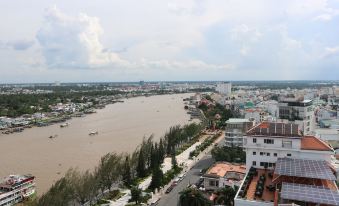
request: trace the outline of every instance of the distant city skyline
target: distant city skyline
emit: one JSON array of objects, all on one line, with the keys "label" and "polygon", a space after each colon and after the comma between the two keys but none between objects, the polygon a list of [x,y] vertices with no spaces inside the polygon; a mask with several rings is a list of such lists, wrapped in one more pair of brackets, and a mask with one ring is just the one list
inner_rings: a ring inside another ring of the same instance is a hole
[{"label": "distant city skyline", "polygon": [[240,0],[216,1],[189,0],[185,1],[174,0],[168,1],[151,0],[143,1],[106,1],[102,0],[94,1],[64,1],[41,0],[25,1],[14,0],[10,1],[0,1],[0,24],[1,28],[0,39],[0,83],[73,82],[91,82],[156,81],[205,81],[262,80],[339,80],[339,0],[267,1],[263,0],[247,1]]}]

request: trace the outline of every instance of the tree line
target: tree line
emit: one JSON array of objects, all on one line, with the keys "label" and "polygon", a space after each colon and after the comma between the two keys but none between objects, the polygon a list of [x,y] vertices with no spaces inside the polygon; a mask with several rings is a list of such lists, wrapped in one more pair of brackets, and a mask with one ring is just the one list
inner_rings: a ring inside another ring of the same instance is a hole
[{"label": "tree line", "polygon": [[105,90],[101,91],[97,91],[93,90],[94,91],[55,91],[51,93],[31,94],[20,94],[0,95],[0,116],[17,117],[26,114],[32,114],[36,112],[50,112],[49,105],[54,105],[58,103],[70,103],[68,102],[77,103],[84,103],[88,101],[95,102],[93,98],[100,96],[107,96],[120,94],[124,94],[125,92],[113,90],[114,91]]},{"label": "tree line", "polygon": [[40,196],[29,202],[28,205],[33,206],[52,206],[69,205],[90,203],[92,205],[107,193],[111,192],[114,188],[121,187],[131,188],[132,193],[132,200],[138,202],[141,194],[138,185],[143,179],[151,175],[152,179],[149,189],[153,191],[161,187],[168,182],[161,169],[161,165],[166,157],[172,157],[172,169],[176,171],[179,167],[176,162],[175,155],[176,148],[189,141],[201,132],[202,128],[200,124],[193,123],[183,126],[172,126],[159,141],[155,141],[153,137],[144,138],[142,142],[133,153],[129,154],[125,153],[119,154],[113,152],[105,155],[101,158],[98,164],[93,171],[88,170],[82,171],[76,168],[72,168],[67,171],[64,177],[55,182],[51,188],[47,192]]},{"label": "tree line", "polygon": [[180,192],[179,195],[180,193],[178,204],[180,206],[202,206],[221,205],[225,205],[230,206],[234,205],[234,200],[236,193],[238,189],[237,187],[233,188],[228,186],[223,187],[225,188],[221,188],[213,193],[217,196],[216,197],[213,201],[209,200],[207,196],[198,189],[196,188],[187,188]]}]

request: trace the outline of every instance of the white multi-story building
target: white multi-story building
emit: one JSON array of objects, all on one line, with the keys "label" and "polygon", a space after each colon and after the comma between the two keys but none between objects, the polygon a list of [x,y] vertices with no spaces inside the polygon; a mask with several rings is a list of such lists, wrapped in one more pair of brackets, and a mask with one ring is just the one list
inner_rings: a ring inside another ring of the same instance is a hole
[{"label": "white multi-story building", "polygon": [[294,121],[298,122],[298,123],[301,127],[300,129],[302,130],[304,134],[312,134],[314,131],[315,124],[315,120],[314,109],[312,104],[312,100],[304,100],[294,99],[288,98],[290,99],[285,99],[279,102],[278,107],[279,105],[279,118],[282,119],[286,119],[292,122]]},{"label": "white multi-story building", "polygon": [[254,126],[254,121],[250,121],[249,119],[244,119],[232,118],[226,121],[225,140],[225,146],[230,147],[242,147],[243,145],[243,137],[245,133],[246,135],[247,130]]},{"label": "white multi-story building", "polygon": [[302,136],[299,131],[297,124],[283,123],[264,122],[256,126],[249,130],[244,138],[244,147],[246,151],[246,168],[248,169],[252,166],[259,168],[273,168],[278,158],[286,157],[297,158],[301,158],[331,161],[331,157],[334,153],[333,149],[320,139],[313,136]]},{"label": "white multi-story building", "polygon": [[216,91],[217,92],[223,95],[229,95],[231,94],[232,84],[230,83],[218,83],[215,89]]},{"label": "white multi-story building", "polygon": [[235,206],[275,206],[310,205],[339,205],[339,193],[336,184],[335,167],[332,162],[334,151],[332,147],[322,140],[313,136],[303,136],[299,131],[298,124],[284,123],[263,122],[249,130],[244,138],[244,146],[246,153],[246,165],[247,173],[235,197]]}]

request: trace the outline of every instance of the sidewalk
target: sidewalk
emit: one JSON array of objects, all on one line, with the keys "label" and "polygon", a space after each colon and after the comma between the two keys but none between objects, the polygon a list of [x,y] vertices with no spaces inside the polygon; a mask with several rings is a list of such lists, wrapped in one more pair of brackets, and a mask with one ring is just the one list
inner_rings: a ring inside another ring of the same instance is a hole
[{"label": "sidewalk", "polygon": [[[189,159],[189,156],[190,152],[194,151],[196,147],[200,145],[207,137],[212,135],[203,135],[200,139],[200,141],[195,143],[188,148],[180,154],[176,156],[177,161],[178,165],[179,165],[183,164],[184,166],[183,173],[185,173],[195,165],[195,163],[213,149],[214,145],[214,143],[216,143],[222,140],[224,136],[224,135],[223,131],[221,135],[215,142],[204,150],[198,156],[193,159]],[[115,201],[110,203],[110,206],[123,206],[127,204],[129,199],[130,199],[130,190],[126,190],[126,195]],[[151,202],[155,201],[159,199],[160,199],[166,189],[170,186],[171,182],[169,184],[163,187],[160,191],[155,194],[152,194],[152,198],[148,201]],[[171,158],[169,157],[168,157],[164,159],[164,163],[162,165],[162,169],[163,173],[165,173],[172,168]],[[139,188],[143,190],[147,189],[149,186],[151,182],[151,176],[148,176],[144,181],[139,184]]]}]

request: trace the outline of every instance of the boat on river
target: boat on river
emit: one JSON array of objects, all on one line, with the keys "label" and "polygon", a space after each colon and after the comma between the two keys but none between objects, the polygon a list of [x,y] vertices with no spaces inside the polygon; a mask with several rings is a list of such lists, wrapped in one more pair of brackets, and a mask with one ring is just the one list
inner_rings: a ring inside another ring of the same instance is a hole
[{"label": "boat on river", "polygon": [[14,205],[27,199],[31,197],[35,194],[35,177],[31,175],[27,174],[29,175],[10,175],[2,180],[2,182],[0,179],[0,205]]},{"label": "boat on river", "polygon": [[98,135],[98,131],[91,131],[89,134],[90,136],[97,135]]}]

